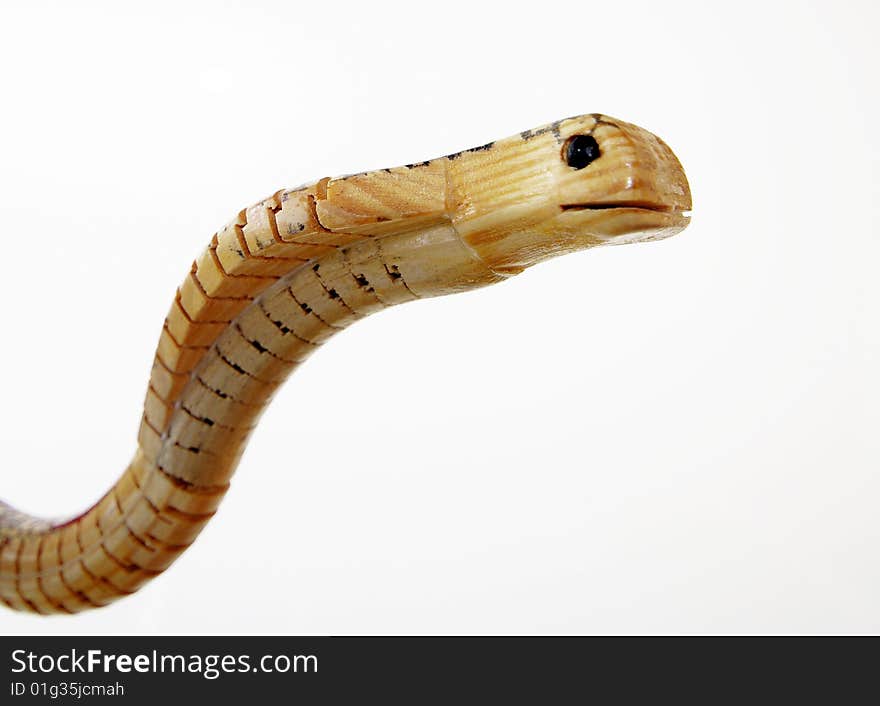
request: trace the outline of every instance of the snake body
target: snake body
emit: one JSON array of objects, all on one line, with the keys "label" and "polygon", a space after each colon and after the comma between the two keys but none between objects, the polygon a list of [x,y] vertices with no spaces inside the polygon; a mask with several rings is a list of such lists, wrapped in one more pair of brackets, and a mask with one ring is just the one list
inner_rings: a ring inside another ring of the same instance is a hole
[{"label": "snake body", "polygon": [[662,141],[641,128],[596,114],[567,119],[469,150],[416,164],[323,180],[277,193],[242,211],[214,236],[178,289],[163,326],[153,364],[134,457],[116,484],[91,508],[67,522],[54,522],[25,515],[0,502],[0,601],[11,608],[44,614],[76,612],[104,605],[129,594],[166,569],[192,543],[217,510],[249,436],[266,405],[290,373],[335,334],[361,318],[395,304],[472,289],[504,280],[549,257],[598,245],[664,238],[685,228],[691,203],[688,184],[678,160]]}]

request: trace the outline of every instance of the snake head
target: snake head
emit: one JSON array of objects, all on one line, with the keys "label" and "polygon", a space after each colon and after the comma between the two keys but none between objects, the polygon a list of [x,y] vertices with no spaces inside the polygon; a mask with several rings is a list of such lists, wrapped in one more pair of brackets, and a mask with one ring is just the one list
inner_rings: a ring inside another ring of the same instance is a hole
[{"label": "snake head", "polygon": [[664,142],[643,128],[597,114],[570,118],[496,142],[482,152],[469,153],[466,159],[452,161],[448,167],[454,226],[465,241],[496,271],[514,273],[548,258],[594,246],[663,239],[682,231],[690,221],[691,198],[689,186],[680,162]]}]

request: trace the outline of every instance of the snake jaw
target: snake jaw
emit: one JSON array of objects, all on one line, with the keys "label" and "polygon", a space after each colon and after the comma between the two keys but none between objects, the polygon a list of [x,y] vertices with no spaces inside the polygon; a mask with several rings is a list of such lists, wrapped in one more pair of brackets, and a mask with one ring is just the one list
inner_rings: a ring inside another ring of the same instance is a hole
[{"label": "snake jaw", "polygon": [[690,210],[684,210],[673,206],[637,204],[621,202],[616,204],[593,204],[563,208],[555,221],[554,226],[560,234],[565,233],[570,239],[584,241],[582,247],[613,244],[615,245],[664,239],[680,232],[690,223]]},{"label": "snake jaw", "polygon": [[[578,228],[587,231],[602,244],[620,244],[649,241],[664,239],[680,232],[690,224],[691,209],[681,207],[685,204],[670,204],[622,200],[617,202],[581,204],[565,204],[561,206],[561,223],[568,221],[566,231]],[[586,216],[576,221],[576,214],[583,214]]]}]

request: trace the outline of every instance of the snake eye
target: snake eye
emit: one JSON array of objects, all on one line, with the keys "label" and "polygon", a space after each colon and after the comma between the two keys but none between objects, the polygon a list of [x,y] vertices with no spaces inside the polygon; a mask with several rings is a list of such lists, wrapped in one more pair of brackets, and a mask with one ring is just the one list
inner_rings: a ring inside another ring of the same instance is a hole
[{"label": "snake eye", "polygon": [[567,141],[563,151],[566,162],[570,167],[579,170],[587,166],[601,155],[598,143],[592,135],[576,135]]}]

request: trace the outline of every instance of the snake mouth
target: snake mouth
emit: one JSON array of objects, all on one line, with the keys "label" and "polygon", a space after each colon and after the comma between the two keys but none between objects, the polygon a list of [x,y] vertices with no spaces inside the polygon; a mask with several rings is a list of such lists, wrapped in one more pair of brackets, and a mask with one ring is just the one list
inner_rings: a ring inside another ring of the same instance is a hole
[{"label": "snake mouth", "polygon": [[648,211],[667,214],[682,215],[690,215],[690,210],[683,210],[677,207],[669,205],[644,201],[633,200],[629,201],[601,202],[586,204],[563,204],[561,207],[562,211],[584,211],[601,210],[624,209],[635,209],[643,211]]},{"label": "snake mouth", "polygon": [[570,232],[588,234],[602,243],[619,244],[649,240],[660,240],[683,230],[690,223],[691,213],[689,201],[672,199],[665,203],[659,200],[596,201],[589,203],[562,205],[559,215],[560,224]]}]

